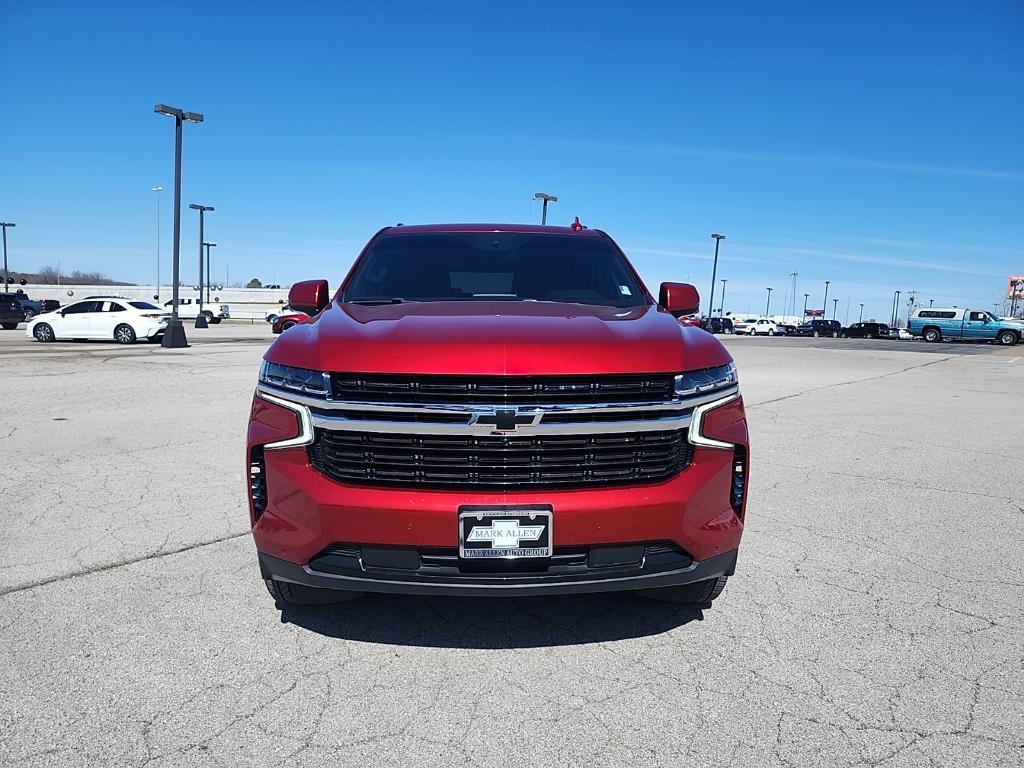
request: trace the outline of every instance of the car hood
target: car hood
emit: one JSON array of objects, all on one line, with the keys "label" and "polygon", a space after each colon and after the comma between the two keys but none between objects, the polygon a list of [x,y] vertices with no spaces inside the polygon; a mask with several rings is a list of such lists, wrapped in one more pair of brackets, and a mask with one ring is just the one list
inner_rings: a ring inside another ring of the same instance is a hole
[{"label": "car hood", "polygon": [[725,348],[711,335],[698,328],[683,326],[670,314],[654,306],[623,308],[571,304],[497,301],[493,302],[430,302],[372,306],[333,303],[319,315],[282,335],[268,350],[264,359],[283,364],[318,370],[393,373],[472,375],[563,375],[597,373],[673,372],[722,365],[733,360]]}]

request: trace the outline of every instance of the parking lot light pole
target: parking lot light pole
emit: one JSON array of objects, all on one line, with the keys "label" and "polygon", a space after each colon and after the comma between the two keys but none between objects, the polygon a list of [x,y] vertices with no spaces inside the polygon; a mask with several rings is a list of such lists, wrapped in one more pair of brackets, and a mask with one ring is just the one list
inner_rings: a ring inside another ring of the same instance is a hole
[{"label": "parking lot light pole", "polygon": [[823,303],[822,318],[824,321],[827,310],[828,290],[829,289],[830,281],[825,281],[825,291]]},{"label": "parking lot light pole", "polygon": [[7,291],[10,281],[8,269],[7,240],[7,229],[15,227],[16,223],[6,223],[0,222],[0,229],[2,229],[3,250],[4,268],[4,290]]},{"label": "parking lot light pole", "polygon": [[833,298],[834,305],[833,318],[831,319],[835,320],[836,318],[837,311],[837,307],[839,299],[837,298]]},{"label": "parking lot light pole", "polygon": [[208,327],[203,311],[204,261],[203,247],[204,243],[204,216],[205,212],[215,210],[213,206],[207,206],[193,203],[189,205],[189,208],[199,211],[199,304],[198,313],[195,322],[195,328],[200,329]]},{"label": "parking lot light pole", "polygon": [[805,301],[803,311],[803,318],[806,319],[807,311],[807,305],[810,294],[808,293],[804,293]]},{"label": "parking lot light pole", "polygon": [[202,123],[204,118],[202,114],[190,112],[158,103],[154,108],[154,113],[175,117],[175,176],[174,199],[173,256],[172,315],[169,326],[165,332],[162,342],[162,347],[173,348],[180,348],[189,346],[179,316],[179,281],[180,209],[182,129],[183,122]]},{"label": "parking lot light pole", "polygon": [[768,318],[770,314],[770,299],[773,288],[770,287],[766,288],[767,292],[767,297],[765,317]]},{"label": "parking lot light pole", "polygon": [[860,311],[858,322],[862,322],[863,320],[863,311],[864,303],[859,303]]},{"label": "parking lot light pole", "polygon": [[717,265],[720,241],[725,238],[725,235],[715,233],[710,236],[715,240],[715,247],[712,278],[711,283],[711,288],[709,302],[708,318],[710,319],[713,315],[713,306],[714,288],[717,271]]},{"label": "parking lot light pole", "polygon": [[720,301],[720,318],[724,317],[724,300],[725,296],[727,279],[721,279],[722,289]]},{"label": "parking lot light pole", "polygon": [[203,244],[206,249],[206,303],[210,303],[210,286],[212,278],[210,251],[210,247],[216,247],[217,243],[204,242]]},{"label": "parking lot light pole", "polygon": [[533,199],[542,200],[542,225],[546,225],[546,221],[548,205],[549,202],[557,202],[558,197],[541,192],[536,192]]},{"label": "parking lot light pole", "polygon": [[898,301],[901,291],[897,290],[894,294],[894,299],[893,304],[891,325],[895,327],[897,320],[897,305]]},{"label": "parking lot light pole", "polygon": [[155,298],[159,303],[160,285],[160,193],[164,188],[157,186],[152,188],[152,191],[156,193],[156,289]]}]

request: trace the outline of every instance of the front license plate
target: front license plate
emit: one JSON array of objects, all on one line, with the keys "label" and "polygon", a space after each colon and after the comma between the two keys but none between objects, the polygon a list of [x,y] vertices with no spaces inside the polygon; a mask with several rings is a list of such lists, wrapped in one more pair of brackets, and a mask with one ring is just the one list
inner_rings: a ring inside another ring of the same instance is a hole
[{"label": "front license plate", "polygon": [[540,507],[478,508],[462,507],[459,512],[459,557],[466,559],[505,558],[545,558],[552,556],[552,515],[550,507]]}]

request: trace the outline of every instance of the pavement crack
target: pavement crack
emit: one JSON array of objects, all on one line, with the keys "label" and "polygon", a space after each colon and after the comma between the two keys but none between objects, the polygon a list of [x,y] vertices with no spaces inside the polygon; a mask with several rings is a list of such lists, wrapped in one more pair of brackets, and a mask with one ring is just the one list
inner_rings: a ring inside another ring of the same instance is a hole
[{"label": "pavement crack", "polygon": [[161,558],[248,536],[251,532],[247,530],[240,533],[234,533],[212,539],[167,550],[161,548],[143,555],[95,565],[76,572],[35,580],[24,584],[0,588],[0,596],[17,593],[35,588],[84,576],[107,571],[149,560]]}]

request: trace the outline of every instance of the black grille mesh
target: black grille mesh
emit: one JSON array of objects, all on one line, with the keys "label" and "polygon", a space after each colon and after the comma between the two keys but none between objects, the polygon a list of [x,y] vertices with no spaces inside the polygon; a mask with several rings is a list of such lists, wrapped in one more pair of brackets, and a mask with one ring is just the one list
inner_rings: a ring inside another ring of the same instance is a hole
[{"label": "black grille mesh", "polygon": [[335,373],[331,376],[334,399],[397,403],[433,403],[526,404],[570,402],[576,404],[672,400],[675,376],[664,374],[539,377],[507,376],[411,376]]},{"label": "black grille mesh", "polygon": [[378,486],[414,486],[420,488],[475,489],[580,487],[601,484],[631,484],[664,481],[688,467],[693,452],[685,430],[616,434],[537,436],[440,436],[319,430],[308,452],[312,466],[326,476],[340,482]]}]

